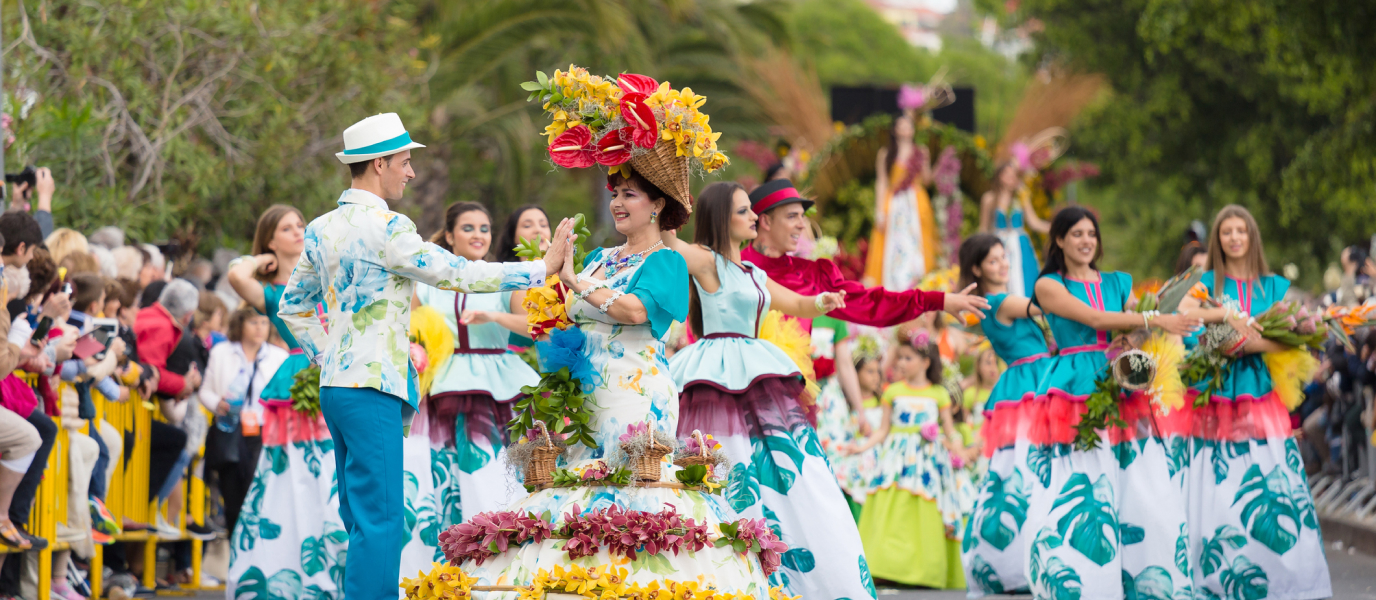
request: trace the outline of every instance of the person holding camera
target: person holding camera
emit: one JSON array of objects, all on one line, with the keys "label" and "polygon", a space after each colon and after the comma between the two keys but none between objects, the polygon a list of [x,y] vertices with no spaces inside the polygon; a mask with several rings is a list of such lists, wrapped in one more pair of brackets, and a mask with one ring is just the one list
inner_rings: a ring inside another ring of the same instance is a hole
[{"label": "person holding camera", "polygon": [[37,197],[36,211],[33,216],[40,228],[44,238],[54,230],[54,223],[52,215],[52,199],[55,189],[55,183],[50,169],[46,167],[37,168],[30,165],[18,174],[6,174],[6,182],[11,184],[11,203],[10,208],[27,214],[31,209],[31,201],[36,191]]}]

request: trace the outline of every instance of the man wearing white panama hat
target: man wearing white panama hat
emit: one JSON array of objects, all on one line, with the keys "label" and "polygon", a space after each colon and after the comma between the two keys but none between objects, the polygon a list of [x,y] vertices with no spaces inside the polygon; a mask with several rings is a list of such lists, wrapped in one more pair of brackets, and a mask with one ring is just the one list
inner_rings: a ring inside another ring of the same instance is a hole
[{"label": "man wearing white panama hat", "polygon": [[[561,267],[572,239],[572,222],[565,219],[556,231],[544,262],[492,263],[465,260],[421,239],[411,219],[389,210],[387,202],[400,200],[408,181],[416,177],[410,165],[410,149],[425,147],[413,141],[395,113],[367,117],[344,131],[345,150],[335,155],[351,168],[352,186],[338,199],[338,208],[312,221],[307,228],[305,248],[285,290],[279,312],[312,360],[321,367],[320,407],[335,443],[340,512],[350,538],[343,593],[350,600],[395,600],[405,533],[402,441],[417,406],[416,372],[409,359],[410,302],[415,282],[464,293],[486,293],[537,287]],[[323,304],[327,324],[322,325],[316,308]]]}]

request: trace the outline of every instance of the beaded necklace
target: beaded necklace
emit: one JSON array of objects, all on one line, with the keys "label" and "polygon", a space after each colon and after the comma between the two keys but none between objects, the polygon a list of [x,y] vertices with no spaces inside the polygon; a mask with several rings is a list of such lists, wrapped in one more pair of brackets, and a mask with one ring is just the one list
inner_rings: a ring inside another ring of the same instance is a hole
[{"label": "beaded necklace", "polygon": [[605,274],[605,279],[609,280],[615,276],[619,271],[631,269],[643,262],[645,256],[658,247],[662,245],[662,241],[657,241],[651,246],[643,251],[618,258],[619,254],[624,248],[624,246],[614,249],[603,263]]}]

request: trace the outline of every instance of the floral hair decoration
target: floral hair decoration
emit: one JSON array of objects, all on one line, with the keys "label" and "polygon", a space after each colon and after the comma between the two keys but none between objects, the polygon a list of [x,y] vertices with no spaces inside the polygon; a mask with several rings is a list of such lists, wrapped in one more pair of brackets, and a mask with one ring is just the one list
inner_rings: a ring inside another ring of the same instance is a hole
[{"label": "floral hair decoration", "polygon": [[542,108],[552,121],[545,129],[550,159],[555,165],[566,168],[588,168],[599,165],[627,177],[634,170],[691,210],[688,176],[690,172],[711,173],[727,165],[730,160],[716,146],[721,133],[712,131],[708,115],[700,110],[707,99],[688,88],[677,90],[648,76],[624,73],[616,77],[591,75],[585,68],[570,65],[568,72],[557,70],[551,76],[537,71],[537,81],[522,83],[522,88],[530,92],[529,101],[543,100]]},{"label": "floral hair decoration", "polygon": [[929,332],[924,329],[915,329],[908,334],[910,344],[916,349],[925,351],[931,341]]}]

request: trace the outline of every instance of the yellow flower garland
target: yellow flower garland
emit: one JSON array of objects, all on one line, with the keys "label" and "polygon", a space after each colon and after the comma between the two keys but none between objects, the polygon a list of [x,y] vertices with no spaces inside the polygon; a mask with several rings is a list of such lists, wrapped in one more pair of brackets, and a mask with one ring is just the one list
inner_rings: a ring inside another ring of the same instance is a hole
[{"label": "yellow flower garland", "polygon": [[[544,600],[546,593],[571,594],[592,600],[610,600],[624,598],[632,600],[760,600],[749,594],[721,592],[695,581],[684,582],[665,579],[644,584],[627,584],[628,572],[627,568],[604,564],[586,568],[576,565],[556,565],[552,571],[541,569],[536,573],[530,585],[515,587],[521,600]],[[477,578],[468,576],[455,565],[434,563],[430,573],[418,573],[417,577],[404,579],[400,586],[404,589],[407,600],[462,600],[471,598]],[[799,596],[790,597],[778,586],[769,589],[769,600],[798,600]]]}]

